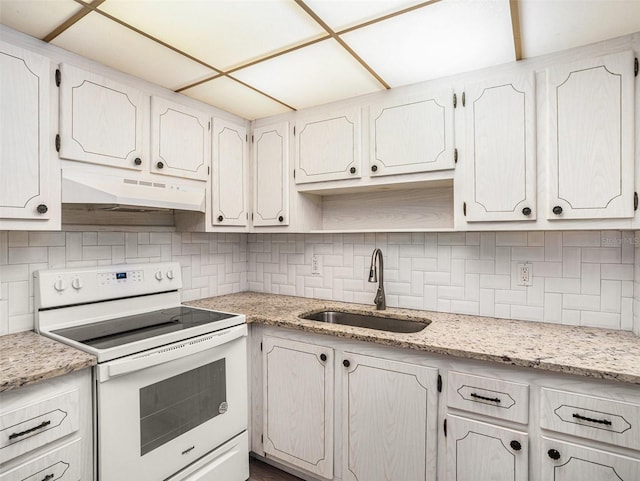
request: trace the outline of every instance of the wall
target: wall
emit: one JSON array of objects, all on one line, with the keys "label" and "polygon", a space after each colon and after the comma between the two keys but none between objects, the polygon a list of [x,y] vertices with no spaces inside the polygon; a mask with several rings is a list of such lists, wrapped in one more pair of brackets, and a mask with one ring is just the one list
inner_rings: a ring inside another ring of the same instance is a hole
[{"label": "wall", "polygon": [[[580,232],[527,232],[368,234],[306,234],[286,235],[248,234],[249,290],[372,304],[376,286],[367,282],[371,252],[376,245],[383,250],[385,287],[388,305],[393,306],[567,324],[631,330],[633,323],[635,234],[631,232],[609,231],[584,231]],[[516,286],[516,264],[530,260],[533,266],[533,286]],[[318,254],[323,266],[321,276],[311,275],[311,257]],[[640,300],[640,285],[635,285],[637,292]]]},{"label": "wall", "polygon": [[246,276],[247,270],[246,235],[236,234],[179,234],[168,232],[46,232],[0,231],[0,335],[34,328],[34,307],[33,272],[39,269],[92,266],[125,263],[142,263],[160,261],[179,261],[182,267],[183,285],[182,298],[187,300],[247,290]]}]

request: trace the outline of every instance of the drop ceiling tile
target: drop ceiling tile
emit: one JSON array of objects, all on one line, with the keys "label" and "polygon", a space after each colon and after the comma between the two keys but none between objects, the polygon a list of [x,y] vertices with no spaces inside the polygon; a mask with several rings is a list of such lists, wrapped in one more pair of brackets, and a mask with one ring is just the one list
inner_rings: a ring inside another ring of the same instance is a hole
[{"label": "drop ceiling tile", "polygon": [[0,0],[0,23],[36,38],[42,39],[48,34],[73,15],[81,10],[82,6],[72,0]]},{"label": "drop ceiling tile", "polygon": [[523,57],[527,58],[583,45],[640,31],[640,0],[601,0],[597,1],[571,0],[558,1],[540,0],[520,0],[519,7],[522,49]]},{"label": "drop ceiling tile", "polygon": [[290,109],[247,87],[227,77],[221,77],[182,91],[181,93],[242,117],[249,120],[266,117],[290,111]]},{"label": "drop ceiling tile", "polygon": [[341,37],[379,74],[393,87],[468,71],[515,60],[515,52],[508,0],[443,0],[423,8],[347,33]]},{"label": "drop ceiling tile", "polygon": [[238,71],[233,74],[241,80],[298,109],[382,90],[383,88],[365,69],[334,40],[330,39],[283,55]]},{"label": "drop ceiling tile", "polygon": [[325,22],[335,31],[339,31],[352,26],[358,24],[381,17],[424,2],[424,0],[344,0],[338,1],[316,0],[306,0],[306,4]]},{"label": "drop ceiling tile", "polygon": [[171,89],[176,89],[216,74],[216,72],[169,49],[93,11],[58,36],[51,43],[119,70]]},{"label": "drop ceiling tile", "polygon": [[145,32],[217,68],[226,70],[251,60],[305,41],[321,37],[325,31],[291,0],[221,1],[168,0],[164,1],[150,0],[107,0],[100,9]]}]

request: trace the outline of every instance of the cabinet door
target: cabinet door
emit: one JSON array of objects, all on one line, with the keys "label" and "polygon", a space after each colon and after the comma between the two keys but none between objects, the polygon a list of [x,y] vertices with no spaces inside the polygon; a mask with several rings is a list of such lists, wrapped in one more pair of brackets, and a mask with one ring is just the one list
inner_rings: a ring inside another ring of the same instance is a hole
[{"label": "cabinet door", "polygon": [[343,435],[343,480],[348,481],[424,481],[436,479],[437,421],[437,369],[381,359],[349,353],[345,353],[342,385]]},{"label": "cabinet door", "polygon": [[273,125],[256,128],[253,135],[254,193],[253,226],[272,226],[289,224],[289,122],[282,122]]},{"label": "cabinet door", "polygon": [[238,124],[215,118],[213,122],[213,166],[211,180],[212,212],[212,225],[241,226],[247,225],[247,169],[247,137],[245,125]]},{"label": "cabinet door", "polygon": [[467,205],[466,221],[511,221],[536,220],[536,197],[535,88],[535,81],[533,72],[521,75],[472,85],[465,89],[465,118],[467,143],[464,164],[466,187],[465,201]]},{"label": "cabinet door", "polygon": [[632,51],[615,54],[548,69],[549,139],[549,202],[547,214],[549,219],[600,218],[617,218],[632,217],[634,213],[634,57]]},{"label": "cabinet door", "polygon": [[528,445],[527,434],[509,429],[466,419],[457,416],[447,415],[447,480],[454,481],[474,481],[478,480],[505,481],[526,481],[528,477]]},{"label": "cabinet door", "polygon": [[585,481],[589,480],[606,481],[636,481],[640,479],[640,460],[608,453],[608,452],[546,438],[542,437],[541,468],[541,479],[551,481]]},{"label": "cabinet door", "polygon": [[454,140],[453,91],[449,91],[400,101],[382,103],[371,107],[369,119],[370,133],[370,175],[375,176],[421,172],[454,168]]},{"label": "cabinet door", "polygon": [[148,156],[149,97],[136,89],[96,74],[90,73],[66,64],[61,64],[60,107],[60,158],[137,170],[147,169]]},{"label": "cabinet door", "polygon": [[297,184],[323,181],[357,178],[361,177],[361,112],[359,108],[353,108],[348,110],[325,115],[315,115],[302,117],[296,123],[296,173],[295,178]]},{"label": "cabinet door", "polygon": [[329,348],[272,337],[263,336],[263,426],[264,450],[267,456],[277,458],[327,479],[333,479],[333,405],[334,401],[333,388],[334,377],[333,358],[333,350]]},{"label": "cabinet door", "polygon": [[2,90],[0,97],[0,185],[0,218],[15,219],[48,219],[52,208],[49,187],[49,147],[51,140],[49,132],[49,108],[51,84],[49,59],[0,41],[0,83]]},{"label": "cabinet door", "polygon": [[158,97],[151,97],[151,170],[156,173],[198,180],[206,180],[209,173],[211,154],[210,118],[207,114]]}]

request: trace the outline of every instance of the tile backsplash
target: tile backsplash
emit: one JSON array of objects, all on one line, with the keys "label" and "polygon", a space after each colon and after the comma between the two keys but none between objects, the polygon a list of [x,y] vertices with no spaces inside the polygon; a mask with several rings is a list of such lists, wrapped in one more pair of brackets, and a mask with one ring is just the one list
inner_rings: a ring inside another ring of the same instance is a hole
[{"label": "tile backsplash", "polygon": [[[33,271],[40,269],[160,261],[179,261],[182,267],[184,301],[246,290],[373,304],[376,285],[367,282],[371,254],[375,246],[383,250],[385,289],[389,306],[628,330],[634,329],[640,336],[640,282],[633,283],[640,278],[640,251],[635,233],[614,231],[349,234],[252,234],[141,232],[46,232],[0,231],[0,334],[33,329]],[[532,264],[532,286],[517,286],[517,265],[526,262]],[[312,274],[311,261],[314,254],[319,262],[320,274]]]},{"label": "tile backsplash", "polygon": [[[371,255],[375,246],[381,248],[384,255],[384,279],[388,306],[411,308],[566,324],[629,330],[633,329],[635,233],[615,231],[582,231],[576,232],[393,233],[383,234],[310,234],[282,235],[248,234],[249,290],[372,304],[376,285],[367,282]],[[526,262],[532,265],[532,286],[517,286],[517,264]],[[317,256],[321,269],[321,275],[312,275],[311,262],[313,254]]]},{"label": "tile backsplash", "polygon": [[0,335],[34,328],[34,301],[33,272],[40,269],[167,261],[176,261],[181,264],[183,280],[182,299],[187,300],[247,290],[246,276],[247,269],[246,234],[200,234],[161,232],[48,232],[0,231]]}]

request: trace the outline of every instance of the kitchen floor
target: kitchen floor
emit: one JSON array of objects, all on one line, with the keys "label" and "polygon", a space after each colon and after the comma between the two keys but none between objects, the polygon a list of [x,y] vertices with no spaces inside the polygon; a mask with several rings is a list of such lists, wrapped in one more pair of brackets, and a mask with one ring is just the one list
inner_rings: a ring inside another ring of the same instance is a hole
[{"label": "kitchen floor", "polygon": [[253,458],[250,458],[250,477],[248,481],[302,481],[301,479],[295,476],[291,475]]}]

